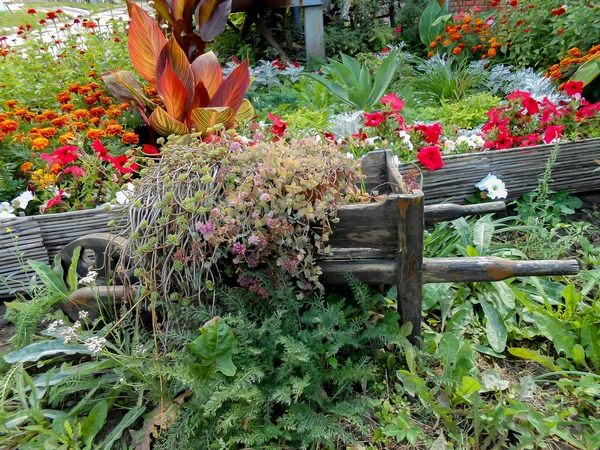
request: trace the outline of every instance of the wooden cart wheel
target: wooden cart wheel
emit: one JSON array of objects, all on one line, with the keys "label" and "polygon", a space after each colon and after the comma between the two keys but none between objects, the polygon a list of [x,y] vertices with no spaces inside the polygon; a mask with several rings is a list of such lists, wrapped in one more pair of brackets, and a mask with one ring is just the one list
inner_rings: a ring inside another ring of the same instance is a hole
[{"label": "wooden cart wheel", "polygon": [[124,275],[119,273],[118,265],[122,249],[126,242],[124,238],[106,233],[96,233],[83,236],[73,241],[63,248],[59,253],[62,267],[66,276],[73,260],[75,249],[81,247],[80,255],[77,264],[77,274],[79,278],[85,277],[91,270],[98,272],[95,281],[95,287],[82,287],[70,295],[65,307],[65,311],[72,320],[78,320],[80,311],[86,311],[91,321],[97,317],[102,306],[107,307],[115,303],[120,304],[126,294],[125,286],[135,282],[131,272]]}]

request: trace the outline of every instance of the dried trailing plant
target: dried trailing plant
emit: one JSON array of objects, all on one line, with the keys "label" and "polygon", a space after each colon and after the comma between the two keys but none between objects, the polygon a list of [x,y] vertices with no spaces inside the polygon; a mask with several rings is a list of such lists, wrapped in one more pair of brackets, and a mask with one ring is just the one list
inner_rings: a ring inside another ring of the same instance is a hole
[{"label": "dried trailing plant", "polygon": [[203,141],[197,134],[171,139],[163,148],[162,157],[138,182],[128,212],[128,229],[129,241],[125,249],[130,261],[124,261],[142,282],[144,295],[151,297],[196,299],[203,305],[204,294],[213,290],[213,286],[227,278],[264,296],[257,279],[246,272],[267,271],[277,265],[295,280],[300,291],[319,286],[318,277],[320,270],[316,264],[317,255],[326,253],[330,219],[334,218],[339,205],[358,195],[356,162],[345,157],[334,144],[327,144],[311,138],[287,143],[283,141],[260,142],[261,134],[255,134],[255,142],[246,144],[241,137],[222,132]]}]

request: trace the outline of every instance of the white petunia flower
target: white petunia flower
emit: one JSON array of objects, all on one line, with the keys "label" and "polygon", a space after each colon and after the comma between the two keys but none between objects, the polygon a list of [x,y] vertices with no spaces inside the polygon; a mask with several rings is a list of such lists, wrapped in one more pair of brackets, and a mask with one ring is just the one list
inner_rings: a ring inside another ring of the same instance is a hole
[{"label": "white petunia flower", "polygon": [[16,216],[12,213],[14,212],[14,208],[7,202],[1,202],[0,205],[0,219],[13,218]]},{"label": "white petunia flower", "polygon": [[476,148],[480,148],[484,146],[485,145],[485,141],[481,136],[477,135],[471,138],[471,142]]},{"label": "white petunia flower", "polygon": [[134,186],[133,183],[129,182],[125,185],[125,189],[124,189],[120,191],[115,194],[115,200],[118,204],[123,205],[129,203],[130,198],[132,195],[134,190]]},{"label": "white petunia flower", "polygon": [[29,202],[34,198],[35,198],[34,194],[30,191],[26,190],[17,197],[11,202],[14,207],[17,207],[23,210],[27,208]]},{"label": "white petunia flower", "polygon": [[507,190],[504,182],[496,177],[496,176],[489,173],[483,180],[475,185],[479,190],[483,191],[487,191],[487,196],[491,199],[499,199],[507,197]]},{"label": "white petunia flower", "polygon": [[452,152],[456,149],[456,144],[451,140],[448,140],[444,141],[444,149],[442,153],[445,154],[449,154]]}]

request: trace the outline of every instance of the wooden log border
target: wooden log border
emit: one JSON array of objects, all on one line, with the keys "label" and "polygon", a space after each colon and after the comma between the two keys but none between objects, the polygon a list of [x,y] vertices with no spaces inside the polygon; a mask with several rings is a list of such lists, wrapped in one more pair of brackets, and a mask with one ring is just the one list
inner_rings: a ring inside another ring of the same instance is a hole
[{"label": "wooden log border", "polygon": [[[422,190],[424,191],[426,204],[437,204],[449,201],[453,203],[465,203],[465,198],[477,194],[477,190],[474,185],[480,181],[490,172],[504,182],[508,191],[508,199],[515,199],[536,189],[539,179],[543,176],[547,162],[554,145],[537,146],[504,150],[491,150],[474,154],[463,154],[444,157],[444,168],[433,171],[422,168],[423,180]],[[552,181],[549,186],[552,191],[567,190],[572,193],[586,192],[600,189],[600,171],[593,172],[599,167],[594,161],[600,158],[600,137],[574,142],[560,144],[556,162],[552,171]],[[398,168],[401,173],[415,168],[414,164],[400,164]]]}]

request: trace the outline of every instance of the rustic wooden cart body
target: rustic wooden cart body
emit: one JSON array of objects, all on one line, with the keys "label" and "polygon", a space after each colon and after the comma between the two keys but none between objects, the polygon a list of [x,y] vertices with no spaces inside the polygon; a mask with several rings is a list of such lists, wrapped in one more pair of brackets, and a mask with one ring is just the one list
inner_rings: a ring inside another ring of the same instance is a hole
[{"label": "rustic wooden cart body", "polygon": [[[498,281],[515,276],[574,274],[580,270],[577,260],[547,261],[512,261],[493,257],[459,258],[423,258],[423,241],[425,224],[448,220],[471,214],[489,213],[504,210],[504,204],[500,202],[466,206],[456,205],[442,205],[424,206],[424,197],[421,191],[403,192],[401,177],[394,162],[391,150],[370,152],[362,161],[362,172],[366,176],[365,185],[369,191],[377,190],[379,194],[387,194],[384,201],[366,204],[354,204],[341,207],[338,213],[339,221],[333,225],[330,243],[332,251],[327,257],[319,262],[323,272],[320,280],[326,284],[343,284],[347,282],[346,274],[351,273],[364,283],[396,285],[398,293],[397,302],[401,317],[404,322],[410,321],[413,325],[411,338],[416,342],[421,330],[422,290],[423,283],[463,281]],[[74,241],[60,253],[64,258],[63,264],[69,264],[69,257],[77,246],[91,249],[95,256],[94,267],[105,269],[119,260],[114,251],[106,251],[107,247],[119,248],[122,238],[105,234],[93,234]],[[73,294],[67,312],[75,318],[79,309],[95,305],[97,296],[105,303],[110,303],[111,298],[120,299],[126,294],[123,286],[97,287],[96,289],[82,288]],[[78,270],[82,275],[86,273],[89,263],[83,263]]]},{"label": "rustic wooden cart body", "polygon": [[[444,157],[444,168],[434,171],[423,170],[423,189],[427,204],[436,204],[447,201],[454,203],[464,203],[466,197],[475,195],[477,191],[474,185],[480,181],[490,172],[503,180],[507,188],[509,199],[517,199],[523,194],[535,190],[539,180],[544,174],[547,162],[555,145],[541,145],[532,147],[517,148],[505,150],[492,150],[471,154],[463,154]],[[559,144],[558,154],[552,169],[552,179],[549,186],[553,191],[567,190],[571,193],[586,192],[600,189],[600,166],[594,162],[600,159],[600,138]],[[400,164],[399,169],[401,173],[414,169],[414,164]]]}]

